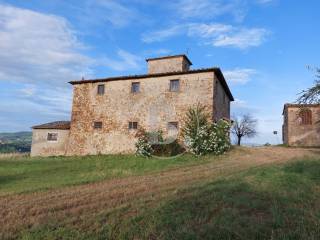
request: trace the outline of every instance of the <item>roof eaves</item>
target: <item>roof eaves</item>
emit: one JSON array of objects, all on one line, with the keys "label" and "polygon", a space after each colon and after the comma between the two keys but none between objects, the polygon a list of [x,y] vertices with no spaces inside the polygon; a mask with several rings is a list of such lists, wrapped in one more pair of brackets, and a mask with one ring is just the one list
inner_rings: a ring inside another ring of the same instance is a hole
[{"label": "roof eaves", "polygon": [[102,82],[115,81],[128,80],[146,78],[160,77],[171,76],[179,75],[192,74],[206,72],[216,71],[219,68],[213,67],[213,68],[193,69],[195,70],[183,71],[170,72],[162,73],[147,74],[137,75],[132,75],[113,77],[97,79],[80,80],[70,81],[69,83],[73,85],[80,84],[91,83]]}]

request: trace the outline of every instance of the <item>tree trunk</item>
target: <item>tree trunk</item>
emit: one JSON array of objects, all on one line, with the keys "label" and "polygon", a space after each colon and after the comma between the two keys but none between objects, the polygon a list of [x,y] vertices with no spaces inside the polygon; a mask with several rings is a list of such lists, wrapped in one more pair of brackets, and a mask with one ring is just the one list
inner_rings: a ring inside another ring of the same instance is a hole
[{"label": "tree trunk", "polygon": [[241,137],[238,136],[238,140],[237,145],[240,146],[241,144]]}]

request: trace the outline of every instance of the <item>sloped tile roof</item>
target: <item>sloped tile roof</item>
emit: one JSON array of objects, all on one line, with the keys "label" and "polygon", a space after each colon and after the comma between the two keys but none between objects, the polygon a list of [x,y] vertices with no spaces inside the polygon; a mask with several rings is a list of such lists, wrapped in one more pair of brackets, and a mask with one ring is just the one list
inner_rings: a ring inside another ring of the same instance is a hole
[{"label": "sloped tile roof", "polygon": [[38,125],[31,127],[34,129],[57,129],[66,130],[70,129],[70,121],[56,121],[54,122],[46,123],[44,124]]}]

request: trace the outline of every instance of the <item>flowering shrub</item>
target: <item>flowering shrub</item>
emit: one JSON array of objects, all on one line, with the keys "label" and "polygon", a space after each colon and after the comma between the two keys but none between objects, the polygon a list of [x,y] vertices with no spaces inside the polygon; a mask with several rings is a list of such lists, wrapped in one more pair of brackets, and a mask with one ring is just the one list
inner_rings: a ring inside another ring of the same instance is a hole
[{"label": "flowering shrub", "polygon": [[136,147],[136,155],[141,156],[149,157],[152,155],[153,151],[152,146],[149,142],[149,138],[147,132],[146,132],[142,129],[140,129],[137,134],[136,136],[138,139],[138,140],[135,145]]},{"label": "flowering shrub", "polygon": [[208,122],[208,115],[203,107],[199,105],[194,109],[189,109],[187,114],[187,118],[183,130],[183,135],[187,146],[192,153],[196,155],[204,155],[209,153],[218,154],[216,155],[222,154],[228,150],[231,146],[230,142],[229,133],[231,125],[228,121],[222,120],[215,123]]}]

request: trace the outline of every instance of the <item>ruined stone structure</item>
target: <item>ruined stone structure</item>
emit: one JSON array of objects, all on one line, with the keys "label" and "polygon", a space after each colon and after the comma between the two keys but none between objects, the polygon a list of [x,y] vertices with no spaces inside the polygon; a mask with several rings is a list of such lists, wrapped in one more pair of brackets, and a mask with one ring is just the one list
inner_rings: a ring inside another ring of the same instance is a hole
[{"label": "ruined stone structure", "polygon": [[320,147],[320,104],[285,104],[283,111],[283,141],[285,145],[291,146]]},{"label": "ruined stone structure", "polygon": [[[59,151],[54,150],[54,145],[50,143],[42,143],[41,147],[37,146],[37,136],[45,137],[45,133],[40,133],[38,128],[34,127],[33,131],[34,139],[32,149],[39,149],[32,151],[32,155],[77,155],[98,154],[131,153],[135,152],[136,133],[138,128],[143,128],[147,131],[153,131],[162,130],[165,136],[173,136],[180,137],[180,130],[183,124],[183,120],[188,109],[198,104],[206,106],[213,120],[224,118],[230,119],[230,102],[234,100],[220,68],[211,68],[190,70],[191,62],[184,54],[166,57],[147,59],[148,67],[148,74],[131,76],[115,77],[101,79],[74,81],[70,82],[73,86],[73,101],[70,128],[67,139],[62,140],[65,144],[64,152],[59,144]],[[54,129],[47,129],[47,134],[52,133]],[[55,131],[60,139],[60,133]]]}]

